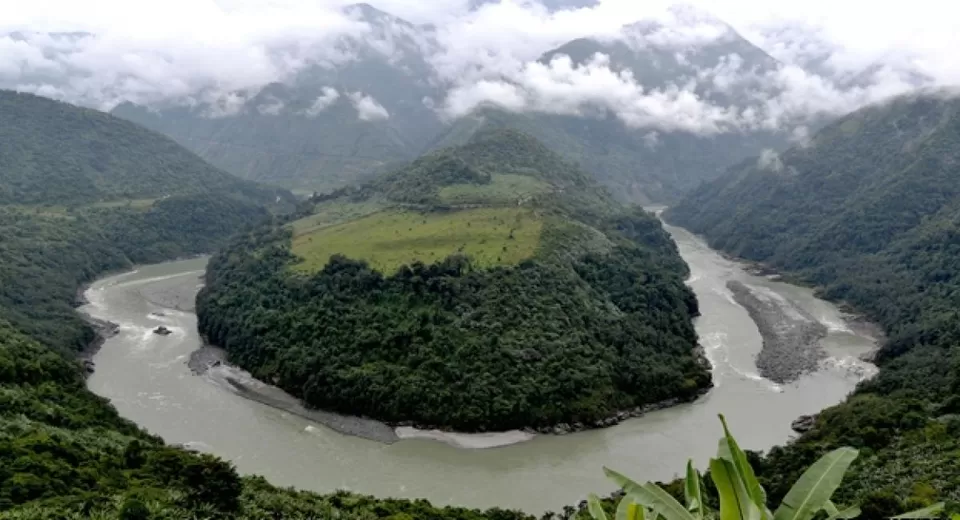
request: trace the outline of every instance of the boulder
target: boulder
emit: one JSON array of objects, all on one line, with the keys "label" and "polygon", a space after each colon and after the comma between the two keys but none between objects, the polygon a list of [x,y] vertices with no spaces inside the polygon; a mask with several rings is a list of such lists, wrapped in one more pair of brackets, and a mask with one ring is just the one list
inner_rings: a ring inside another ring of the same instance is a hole
[{"label": "boulder", "polygon": [[814,427],[816,420],[816,415],[805,415],[798,418],[792,422],[791,426],[794,431],[801,434],[805,433],[809,431]]},{"label": "boulder", "polygon": [[153,330],[154,333],[159,335],[166,336],[172,334],[171,330],[164,326],[160,326]]}]

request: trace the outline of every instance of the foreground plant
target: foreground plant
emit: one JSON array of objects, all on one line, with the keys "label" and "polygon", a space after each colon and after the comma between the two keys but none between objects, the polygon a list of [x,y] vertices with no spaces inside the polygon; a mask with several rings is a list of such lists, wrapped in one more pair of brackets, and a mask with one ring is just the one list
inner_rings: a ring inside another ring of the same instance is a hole
[{"label": "foreground plant", "polygon": [[[716,487],[720,506],[719,511],[710,510],[705,503],[701,476],[689,460],[684,483],[685,506],[655,483],[640,484],[617,472],[604,467],[605,474],[620,486],[625,494],[616,511],[616,520],[656,520],[660,516],[667,520],[811,520],[822,511],[819,517],[828,520],[846,520],[855,518],[861,514],[860,506],[852,506],[841,510],[831,499],[852,462],[856,459],[859,451],[848,447],[840,448],[826,454],[806,470],[791,488],[774,512],[768,508],[766,495],[744,453],[731,434],[725,420],[721,414],[724,434],[719,443],[717,457],[709,461],[710,478]],[[891,520],[906,520],[937,518],[943,513],[944,503],[937,504],[895,517]],[[596,495],[590,495],[587,507],[594,520],[609,520]],[[954,515],[951,520],[960,520],[960,515]]]}]

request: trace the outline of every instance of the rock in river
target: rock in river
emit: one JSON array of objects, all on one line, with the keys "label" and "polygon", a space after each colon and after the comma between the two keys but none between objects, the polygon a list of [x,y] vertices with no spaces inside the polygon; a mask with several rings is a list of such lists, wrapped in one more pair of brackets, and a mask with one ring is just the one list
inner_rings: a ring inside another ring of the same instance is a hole
[{"label": "rock in river", "polygon": [[805,415],[800,417],[793,421],[791,425],[792,429],[798,433],[802,434],[807,432],[811,430],[814,426],[816,421],[816,415]]},{"label": "rock in river", "polygon": [[159,335],[166,336],[172,334],[171,330],[164,326],[160,326],[153,330],[154,333]]}]

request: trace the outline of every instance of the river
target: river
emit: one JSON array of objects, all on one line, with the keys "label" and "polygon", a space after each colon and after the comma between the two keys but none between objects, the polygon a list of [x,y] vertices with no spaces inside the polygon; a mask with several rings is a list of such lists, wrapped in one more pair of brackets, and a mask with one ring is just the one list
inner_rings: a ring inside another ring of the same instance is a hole
[{"label": "river", "polygon": [[[121,414],[171,443],[179,443],[229,459],[242,473],[263,475],[274,484],[327,492],[338,488],[385,497],[426,498],[439,505],[518,508],[534,514],[574,504],[591,492],[606,493],[614,488],[602,475],[601,466],[608,465],[638,479],[670,479],[682,472],[688,457],[703,467],[716,448],[721,428],[716,414],[724,413],[744,448],[764,450],[790,439],[792,420],[840,402],[873,367],[856,359],[873,348],[876,340],[847,326],[836,306],[815,298],[810,290],[750,275],[739,264],[725,259],[687,231],[667,226],[692,272],[688,282],[699,300],[702,315],[695,326],[714,369],[715,388],[696,402],[649,414],[610,428],[562,436],[538,436],[524,443],[491,449],[464,449],[427,439],[404,440],[388,445],[338,433],[299,417],[240,397],[214,375],[195,376],[187,366],[190,354],[200,346],[192,304],[206,260],[198,259],[153,265],[98,281],[86,293],[89,303],[80,310],[121,327],[95,356],[96,370],[87,383],[94,392],[111,400]],[[829,357],[821,370],[782,387],[758,376],[754,360],[762,345],[758,328],[725,286],[733,279],[786,298],[827,326],[829,333],[822,343]],[[160,324],[173,332],[168,337],[151,333]]]}]

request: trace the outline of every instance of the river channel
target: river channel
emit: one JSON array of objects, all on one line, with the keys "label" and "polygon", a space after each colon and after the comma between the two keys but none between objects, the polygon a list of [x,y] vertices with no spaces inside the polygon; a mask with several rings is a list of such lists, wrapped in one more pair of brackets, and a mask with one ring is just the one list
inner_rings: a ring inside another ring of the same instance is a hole
[{"label": "river channel", "polygon": [[[714,367],[714,389],[697,401],[623,422],[615,427],[563,436],[539,436],[522,443],[490,449],[463,449],[430,439],[408,439],[389,445],[341,434],[303,418],[241,397],[215,374],[194,375],[187,364],[191,353],[201,346],[192,305],[207,260],[199,259],[153,265],[97,281],[86,293],[89,303],[80,311],[119,325],[119,333],[107,341],[95,356],[96,370],[87,383],[94,392],[111,400],[121,414],[171,443],[179,443],[231,460],[242,473],[263,475],[274,484],[327,492],[340,488],[383,497],[426,498],[439,505],[518,508],[534,514],[576,503],[590,492],[604,493],[613,490],[601,473],[603,464],[639,479],[667,480],[681,473],[689,457],[702,467],[715,451],[720,430],[717,413],[725,413],[742,446],[763,451],[794,436],[790,425],[799,415],[810,414],[841,401],[863,377],[871,375],[875,369],[857,358],[873,348],[876,340],[858,327],[849,327],[838,308],[814,297],[811,290],[747,274],[742,265],[726,259],[685,230],[667,226],[692,272],[688,283],[699,299],[702,316],[695,322],[701,343]],[[822,344],[828,356],[818,371],[784,386],[759,377],[754,359],[763,345],[756,325],[726,287],[729,281],[737,281],[791,302],[827,327],[828,333]],[[162,324],[173,332],[165,337],[151,331]]]}]

